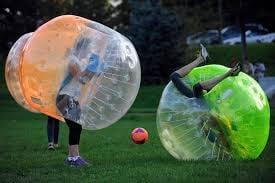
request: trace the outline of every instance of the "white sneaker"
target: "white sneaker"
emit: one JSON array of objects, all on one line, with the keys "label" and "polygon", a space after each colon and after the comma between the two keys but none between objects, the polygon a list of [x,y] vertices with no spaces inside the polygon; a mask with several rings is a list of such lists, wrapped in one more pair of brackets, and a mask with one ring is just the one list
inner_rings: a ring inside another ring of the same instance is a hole
[{"label": "white sneaker", "polygon": [[205,45],[200,44],[201,48],[200,54],[204,60],[206,63],[206,61],[209,56],[209,55],[205,47],[203,46]]},{"label": "white sneaker", "polygon": [[54,145],[53,143],[48,143],[48,150],[55,150]]}]

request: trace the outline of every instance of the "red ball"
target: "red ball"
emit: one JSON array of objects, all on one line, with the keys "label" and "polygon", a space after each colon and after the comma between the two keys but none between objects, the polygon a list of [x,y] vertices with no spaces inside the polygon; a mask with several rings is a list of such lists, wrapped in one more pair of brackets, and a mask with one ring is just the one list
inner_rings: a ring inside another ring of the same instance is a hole
[{"label": "red ball", "polygon": [[134,143],[137,144],[144,144],[148,139],[148,132],[143,128],[136,128],[132,131],[131,136],[131,138]]}]

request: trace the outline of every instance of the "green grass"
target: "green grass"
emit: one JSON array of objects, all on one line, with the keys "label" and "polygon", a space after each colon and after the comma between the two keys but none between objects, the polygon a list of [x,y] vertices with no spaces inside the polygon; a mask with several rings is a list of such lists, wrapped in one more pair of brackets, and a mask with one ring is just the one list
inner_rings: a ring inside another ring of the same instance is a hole
[{"label": "green grass", "polygon": [[[177,161],[163,148],[158,137],[155,121],[156,115],[147,111],[154,111],[158,103],[159,96],[163,87],[161,86],[142,87],[136,102],[130,112],[118,122],[110,127],[102,130],[94,131],[83,130],[81,144],[81,153],[91,164],[89,167],[78,169],[71,168],[64,166],[63,161],[67,154],[67,128],[65,124],[61,124],[60,141],[60,147],[57,151],[51,152],[47,151],[46,124],[46,117],[38,114],[33,114],[26,111],[17,105],[11,98],[6,90],[2,85],[0,92],[0,121],[1,125],[0,132],[0,182],[169,182],[182,182],[186,181],[197,182],[197,181],[212,182],[271,182],[271,178],[274,173],[275,129],[275,109],[272,110],[270,137],[268,144],[259,159],[252,161],[230,161],[226,162],[206,161]],[[136,127],[144,127],[149,131],[150,135],[149,141],[143,145],[136,145],[131,142],[130,137],[130,131]],[[146,110],[142,111],[144,105]]]},{"label": "green grass", "polygon": [[156,112],[162,92],[165,86],[161,85],[159,86],[145,86],[140,90],[134,103],[129,112],[138,112],[143,113],[152,112]]},{"label": "green grass", "polygon": [[[30,113],[19,107],[9,95],[4,82],[4,62],[0,62],[0,126],[0,182],[169,182],[196,182],[200,181],[207,182],[270,182],[275,173],[275,109],[271,109],[271,120],[270,137],[267,145],[260,157],[256,160],[252,161],[229,161],[225,162],[207,161],[177,161],[163,148],[158,137],[155,120],[156,120],[155,112],[164,86],[150,86],[142,87],[135,102],[127,115],[124,116],[120,121],[108,128],[96,131],[83,131],[81,142],[81,153],[91,164],[90,166],[82,169],[75,169],[64,166],[63,162],[67,154],[67,143],[68,131],[66,125],[62,123],[60,131],[60,147],[57,151],[51,152],[47,151],[46,124],[46,117],[42,115]],[[275,44],[265,45],[250,45],[248,47],[251,58],[260,58],[262,62],[266,63],[269,75],[274,75],[275,64]],[[240,48],[237,46],[213,46],[208,48],[212,58],[211,63],[218,63],[227,65],[229,60],[233,57],[240,58]],[[149,131],[150,137],[148,142],[143,145],[136,145],[131,142],[130,137],[131,130],[137,127],[144,127]],[[193,56],[189,48],[186,52],[186,57],[188,58]]]}]

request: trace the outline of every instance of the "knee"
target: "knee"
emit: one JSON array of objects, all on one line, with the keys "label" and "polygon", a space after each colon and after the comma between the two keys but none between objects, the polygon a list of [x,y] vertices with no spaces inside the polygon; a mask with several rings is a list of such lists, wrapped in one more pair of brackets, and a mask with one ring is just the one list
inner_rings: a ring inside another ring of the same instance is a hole
[{"label": "knee", "polygon": [[82,126],[79,124],[70,120],[66,119],[66,122],[68,126],[70,129],[74,129],[80,131],[82,130]]},{"label": "knee", "polygon": [[193,90],[198,91],[202,90],[202,87],[200,83],[196,83],[193,87]]},{"label": "knee", "polygon": [[201,84],[199,83],[198,83],[194,85],[193,88],[193,92],[195,96],[195,97],[199,98],[203,96],[203,88]]},{"label": "knee", "polygon": [[75,129],[80,132],[82,131],[82,126],[79,124],[75,123]]},{"label": "knee", "polygon": [[179,78],[180,78],[180,76],[177,72],[173,72],[169,77],[171,81],[173,81]]}]

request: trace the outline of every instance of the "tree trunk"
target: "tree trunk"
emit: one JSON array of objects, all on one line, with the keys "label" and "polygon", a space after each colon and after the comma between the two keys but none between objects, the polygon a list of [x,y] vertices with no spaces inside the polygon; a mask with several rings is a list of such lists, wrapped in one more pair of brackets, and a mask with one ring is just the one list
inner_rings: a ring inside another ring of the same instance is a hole
[{"label": "tree trunk", "polygon": [[218,27],[219,35],[219,41],[221,45],[222,43],[222,36],[221,31],[223,27],[223,23],[222,10],[222,0],[218,0],[218,12],[219,16],[218,14],[219,18],[219,29]]},{"label": "tree trunk", "polygon": [[249,73],[250,71],[248,59],[247,45],[246,40],[246,35],[245,33],[246,31],[244,17],[244,11],[243,7],[242,0],[240,0],[240,4],[239,21],[240,25],[241,39],[242,55],[242,65],[244,72]]}]

